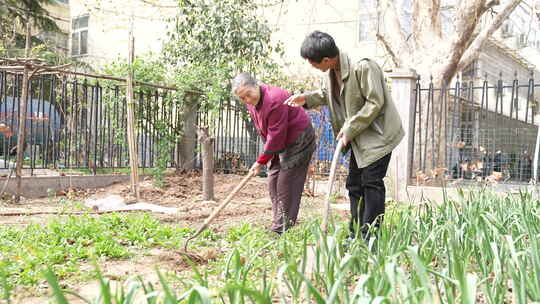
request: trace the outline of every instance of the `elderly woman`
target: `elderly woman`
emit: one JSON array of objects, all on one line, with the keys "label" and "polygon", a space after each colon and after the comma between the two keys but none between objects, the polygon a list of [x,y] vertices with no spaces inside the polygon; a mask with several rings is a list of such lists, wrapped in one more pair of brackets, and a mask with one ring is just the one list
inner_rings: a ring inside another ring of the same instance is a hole
[{"label": "elderly woman", "polygon": [[232,80],[232,91],[249,110],[252,120],[264,143],[264,149],[250,169],[253,174],[257,174],[263,165],[268,164],[268,180],[269,192],[272,203],[273,219],[271,230],[278,233],[282,233],[296,223],[300,203],[309,163],[316,146],[316,136],[309,117],[302,108],[289,107],[283,103],[290,95],[283,89],[257,82],[250,74],[241,73]]}]

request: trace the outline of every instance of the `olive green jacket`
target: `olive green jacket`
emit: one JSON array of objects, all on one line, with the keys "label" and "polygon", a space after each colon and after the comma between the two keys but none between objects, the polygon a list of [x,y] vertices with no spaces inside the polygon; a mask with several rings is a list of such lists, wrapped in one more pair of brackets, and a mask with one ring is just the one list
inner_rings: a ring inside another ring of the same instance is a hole
[{"label": "olive green jacket", "polygon": [[[382,158],[393,150],[400,142],[404,136],[401,120],[386,86],[383,72],[376,62],[369,59],[363,59],[356,63],[351,63],[346,53],[340,52],[339,56],[341,69],[341,76],[344,86],[337,88],[338,84],[334,79],[332,69],[328,73],[325,88],[305,94],[306,98],[305,108],[311,108],[323,105],[328,105],[330,111],[332,126],[335,134],[344,133],[350,141],[350,144],[359,168],[363,168]],[[345,106],[344,109],[337,98],[333,96],[331,87],[339,95]]]}]

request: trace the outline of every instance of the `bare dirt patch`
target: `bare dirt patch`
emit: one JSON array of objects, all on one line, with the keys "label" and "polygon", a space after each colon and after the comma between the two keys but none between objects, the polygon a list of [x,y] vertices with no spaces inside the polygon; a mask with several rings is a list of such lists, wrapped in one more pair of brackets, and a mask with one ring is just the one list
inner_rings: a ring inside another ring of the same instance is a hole
[{"label": "bare dirt patch", "polygon": [[[164,181],[165,188],[156,187],[150,177],[140,182],[141,201],[168,207],[179,208],[179,212],[173,215],[155,214],[161,221],[192,227],[202,222],[220,202],[242,180],[243,176],[233,175],[215,174],[215,201],[202,201],[202,190],[201,177],[196,172],[186,174],[167,176]],[[19,204],[11,204],[4,202],[0,204],[1,213],[26,213],[31,214],[37,212],[64,212],[68,214],[73,211],[71,207],[66,207],[66,202],[82,202],[92,199],[99,199],[115,194],[132,201],[130,186],[128,182],[111,185],[106,188],[89,190],[71,189],[57,193],[53,197],[29,200],[25,199]],[[267,192],[266,180],[262,178],[253,178],[233,199],[229,206],[214,220],[219,231],[233,224],[244,221],[253,223],[270,219],[271,207]],[[22,225],[34,221],[42,223],[55,214],[38,214],[23,216],[0,216],[0,224]]]},{"label": "bare dirt patch", "polygon": [[[202,201],[202,178],[198,172],[169,175],[164,178],[165,187],[161,188],[154,185],[154,180],[149,176],[139,182],[141,201],[167,207],[179,208],[179,212],[175,214],[155,214],[157,218],[164,222],[174,223],[184,227],[197,228],[245,176],[230,174],[215,174],[215,201]],[[30,222],[46,223],[49,217],[55,217],[59,214],[69,214],[75,211],[93,211],[82,204],[87,200],[96,200],[112,195],[120,195],[128,201],[135,202],[131,193],[129,181],[115,184],[105,188],[95,189],[69,189],[65,191],[60,191],[48,198],[34,199],[22,199],[20,204],[12,204],[0,201],[0,213],[25,213],[29,215],[17,216],[0,216],[0,224],[9,225],[24,225]],[[271,204],[268,194],[266,178],[254,177],[235,196],[229,204],[212,223],[211,228],[219,232],[226,231],[230,226],[243,222],[262,224],[266,227],[270,225],[271,217]],[[305,215],[320,214],[320,207],[324,199],[323,195],[313,187],[312,183],[308,183],[304,195],[299,217],[300,222]],[[32,214],[34,213],[53,213],[51,214]]]}]

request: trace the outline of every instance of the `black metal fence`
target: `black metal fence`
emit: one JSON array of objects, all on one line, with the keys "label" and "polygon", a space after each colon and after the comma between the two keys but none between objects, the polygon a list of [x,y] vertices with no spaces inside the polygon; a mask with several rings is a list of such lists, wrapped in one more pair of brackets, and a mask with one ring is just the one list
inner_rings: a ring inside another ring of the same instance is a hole
[{"label": "black metal fence", "polygon": [[[198,124],[211,126],[212,132],[215,138],[214,150],[215,166],[217,170],[227,173],[239,171],[246,171],[256,159],[262,148],[262,143],[257,131],[244,105],[235,100],[219,102],[219,111],[212,111],[205,109],[200,110],[198,116]],[[313,169],[310,172],[316,175],[325,175],[329,173],[332,159],[336,144],[331,127],[328,109],[323,107],[318,111],[308,111],[318,138],[317,148],[313,156],[311,164]],[[345,157],[340,161],[341,169],[348,167],[348,157]],[[199,156],[197,153],[197,166],[202,167]]]},{"label": "black metal fence", "polygon": [[[411,135],[413,150],[410,160],[412,177],[435,180],[442,176],[447,180],[511,182],[527,182],[532,178],[537,128],[535,118],[540,96],[540,86],[532,77],[526,83],[512,82],[458,81],[448,88],[423,87],[417,81],[415,109],[414,131]],[[45,174],[76,170],[81,173],[98,174],[128,168],[127,130],[125,85],[117,81],[88,77],[60,76],[54,75],[37,75],[30,83],[27,109],[24,168],[30,170],[29,174]],[[156,168],[166,158],[165,167],[179,167],[181,150],[186,142],[197,142],[196,136],[181,134],[186,124],[209,126],[215,141],[215,165],[217,170],[228,173],[247,170],[262,149],[261,141],[243,105],[235,100],[223,101],[213,111],[202,107],[186,118],[185,105],[170,89],[147,86],[137,86],[135,90],[139,161],[140,168]],[[0,170],[14,167],[17,139],[19,104],[22,86],[22,75],[3,71],[0,75]],[[335,146],[327,110],[309,113],[319,138],[318,147],[312,161],[312,174],[327,174]],[[200,167],[199,147],[195,144],[187,160]],[[347,167],[347,157],[341,161],[343,174]]]},{"label": "black metal fence", "polygon": [[[29,98],[27,102],[24,168],[30,169],[33,176],[35,170],[46,169],[86,169],[95,174],[101,169],[112,168],[125,168],[129,166],[126,131],[127,127],[126,110],[125,86],[112,81],[96,78],[87,78],[81,79],[65,76],[41,75],[33,78],[29,83]],[[159,154],[166,152],[159,149],[156,144],[173,134],[180,125],[179,110],[175,108],[174,101],[168,98],[169,90],[156,88],[138,87],[135,96],[138,134],[137,139],[139,150],[139,166],[143,168],[154,167]],[[17,148],[18,119],[22,85],[22,75],[8,72],[0,72],[0,168],[13,167]],[[174,148],[167,152],[175,154]],[[160,107],[168,103],[169,107]],[[173,165],[172,161],[166,165]],[[156,110],[160,108],[167,110]]]},{"label": "black metal fence", "polygon": [[507,83],[500,79],[493,84],[485,80],[457,81],[452,87],[442,88],[435,88],[431,82],[426,89],[418,80],[416,88],[414,131],[411,137],[414,150],[410,158],[411,176],[416,178],[416,182],[451,180],[455,181],[498,182],[527,183],[533,178],[533,161],[538,127],[535,123],[535,117],[540,101],[540,84],[535,82],[532,76],[527,82],[521,83],[516,79]]},{"label": "black metal fence", "polygon": [[[200,109],[198,113],[197,125],[202,125],[210,127],[210,133],[215,138],[214,145],[214,165],[216,170],[226,173],[243,172],[248,170],[251,165],[256,159],[262,147],[262,144],[259,136],[244,105],[235,100],[222,100],[215,111],[207,109]],[[200,155],[196,153],[197,163],[197,167],[202,167]]]},{"label": "black metal fence", "polygon": [[[30,171],[24,175],[89,174],[109,173],[130,167],[127,143],[127,119],[125,83],[95,77],[60,76],[54,74],[34,76],[29,84],[29,98],[27,102],[24,168]],[[236,100],[222,101],[215,109],[203,108],[187,114],[181,97],[176,97],[174,90],[148,86],[135,86],[135,105],[139,162],[140,168],[154,168],[158,166],[179,167],[181,161],[194,164],[196,168],[201,166],[200,155],[195,133],[185,134],[185,129],[201,126],[209,126],[211,135],[215,137],[215,169],[226,173],[246,171],[255,160],[262,147],[261,140],[244,106]],[[19,109],[22,87],[22,75],[4,71],[0,73],[0,169],[14,168],[16,157]],[[329,122],[327,111],[310,113],[320,138],[318,149],[313,159],[313,174],[327,174],[335,144]],[[181,159],[182,149],[191,143],[193,147],[188,156]]]}]

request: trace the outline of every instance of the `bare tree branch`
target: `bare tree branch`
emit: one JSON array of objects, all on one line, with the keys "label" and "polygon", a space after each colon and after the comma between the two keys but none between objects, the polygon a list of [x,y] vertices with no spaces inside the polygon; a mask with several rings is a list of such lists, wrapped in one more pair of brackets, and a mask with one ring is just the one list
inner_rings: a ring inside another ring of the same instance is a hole
[{"label": "bare tree branch", "polygon": [[460,58],[465,48],[469,43],[473,35],[482,15],[487,9],[485,5],[485,0],[475,0],[473,1],[461,1],[456,13],[455,32],[451,40],[450,49],[454,51],[453,58]]},{"label": "bare tree branch", "polygon": [[140,0],[139,1],[145,4],[152,5],[150,6],[161,8],[178,8],[178,4],[161,4],[160,1],[141,0]]},{"label": "bare tree branch", "polygon": [[[500,1],[498,0],[490,0],[485,4],[485,8],[486,8],[482,14],[484,14],[489,10],[491,9],[492,10],[491,14],[493,14],[493,7],[500,4]],[[469,48],[472,43],[479,35],[481,30],[480,28],[475,28],[475,29],[472,33],[468,42],[465,48]]]},{"label": "bare tree branch", "polygon": [[477,57],[480,50],[485,42],[502,24],[514,10],[523,0],[511,0],[506,3],[506,5],[497,15],[488,26],[486,26],[474,40],[470,46],[464,53],[459,62],[457,69],[459,70],[465,67],[473,61]]},{"label": "bare tree branch", "polygon": [[382,43],[386,51],[391,58],[393,62],[396,67],[401,67],[402,65],[402,63],[398,56],[392,51],[392,48],[390,44],[385,38],[385,37],[377,33],[376,36],[378,40]]},{"label": "bare tree branch", "polygon": [[448,49],[451,52],[445,60],[446,64],[442,66],[442,67],[437,74],[439,79],[444,83],[448,83],[458,70],[458,65],[464,54],[472,45],[471,40],[474,39],[478,39],[481,35],[474,34],[483,14],[492,6],[499,2],[495,0],[486,2],[486,0],[475,0],[473,1],[461,1],[456,14],[456,23],[455,32],[449,44]]},{"label": "bare tree branch", "polygon": [[414,45],[419,49],[429,47],[437,40],[436,38],[440,39],[442,36],[442,30],[440,10],[440,0],[431,0],[425,1],[417,0],[413,2],[413,6],[411,24]]},{"label": "bare tree branch", "polygon": [[432,28],[438,35],[440,37],[442,36],[442,32],[441,17],[440,13],[441,7],[441,0],[432,0],[431,7],[431,12]]},{"label": "bare tree branch", "polygon": [[382,42],[383,45],[391,57],[395,65],[399,67],[404,65],[400,58],[408,58],[411,54],[411,50],[406,38],[395,6],[392,0],[388,0],[384,1],[384,7],[379,6],[380,11],[384,11],[384,24],[386,29],[383,36],[379,31],[376,35],[377,39]]}]

